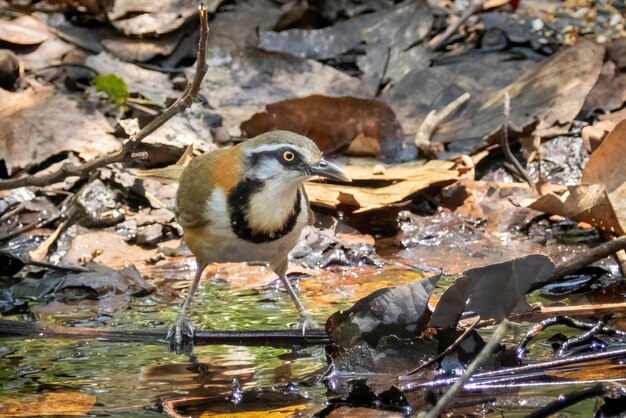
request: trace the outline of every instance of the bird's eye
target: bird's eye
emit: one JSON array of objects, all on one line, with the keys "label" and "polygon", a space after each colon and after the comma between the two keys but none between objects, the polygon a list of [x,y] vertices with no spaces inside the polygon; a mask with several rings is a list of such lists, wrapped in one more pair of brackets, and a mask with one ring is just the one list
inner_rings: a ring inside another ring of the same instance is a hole
[{"label": "bird's eye", "polygon": [[290,162],[294,161],[295,157],[295,155],[293,152],[289,151],[284,151],[282,155],[283,160],[287,162]]}]

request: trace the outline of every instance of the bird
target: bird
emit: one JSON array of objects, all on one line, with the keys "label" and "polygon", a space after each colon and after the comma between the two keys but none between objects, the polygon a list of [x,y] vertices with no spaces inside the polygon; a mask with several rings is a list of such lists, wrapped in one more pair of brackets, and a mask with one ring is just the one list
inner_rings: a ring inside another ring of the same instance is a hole
[{"label": "bird", "polygon": [[220,148],[193,158],[180,174],[175,206],[176,219],[183,229],[183,239],[195,258],[196,264],[195,275],[178,316],[168,330],[166,337],[170,350],[179,354],[192,352],[194,327],[189,318],[193,297],[203,272],[209,264],[227,262],[262,262],[268,264],[287,290],[300,316],[299,326],[304,330],[318,327],[287,279],[288,255],[296,244],[303,228],[313,223],[314,217],[303,185],[306,179],[317,176],[326,179],[349,182],[350,178],[342,169],[325,158],[314,142],[307,137],[287,131],[276,130],[265,133],[228,148]]}]

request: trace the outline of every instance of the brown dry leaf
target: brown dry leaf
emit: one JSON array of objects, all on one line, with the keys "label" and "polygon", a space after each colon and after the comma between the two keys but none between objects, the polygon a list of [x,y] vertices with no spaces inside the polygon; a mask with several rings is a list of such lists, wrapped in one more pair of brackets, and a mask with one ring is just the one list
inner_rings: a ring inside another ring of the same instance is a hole
[{"label": "brown dry leaf", "polygon": [[577,186],[570,186],[564,194],[549,193],[528,206],[547,213],[560,215],[578,221],[586,222],[613,234],[623,235],[626,231],[626,121],[622,121],[615,128],[604,140],[591,156],[583,173],[582,184]]},{"label": "brown dry leaf", "polygon": [[337,162],[353,181],[395,181],[425,178],[432,169],[432,174],[436,176],[440,173],[450,172],[455,166],[453,162],[442,160],[414,161],[398,164],[384,165],[375,159],[367,158],[351,158],[345,162],[341,161]]},{"label": "brown dry leaf", "polygon": [[411,178],[391,185],[377,188],[368,188],[344,185],[335,185],[309,182],[304,185],[311,204],[334,209],[340,205],[349,207],[355,213],[361,213],[405,202],[414,194],[432,185],[458,180],[461,176],[454,170],[422,168],[415,170]]},{"label": "brown dry leaf", "polygon": [[45,416],[83,416],[90,412],[96,401],[95,396],[79,392],[52,392],[28,395],[23,395],[15,399],[5,399],[0,406],[0,415],[4,417],[22,417]]},{"label": "brown dry leaf", "polygon": [[145,69],[133,64],[124,62],[117,59],[105,52],[99,53],[101,54],[89,56],[86,61],[86,65],[92,68],[102,75],[113,74],[123,79],[127,86],[129,92],[134,92],[139,94],[159,105],[165,106],[167,98],[175,98],[180,95],[172,89],[172,84],[167,75],[159,72]]},{"label": "brown dry leaf", "polygon": [[[545,195],[528,205],[530,208],[547,213],[560,215],[573,220],[586,222],[611,233],[621,235],[625,234],[626,218],[626,210],[617,211],[613,205],[604,184],[583,185],[571,186],[561,196],[553,193]],[[626,200],[626,188],[621,187],[625,190],[616,190],[616,197]]]},{"label": "brown dry leaf", "polygon": [[583,172],[582,183],[600,183],[605,185],[608,192],[611,193],[621,186],[626,180],[626,119],[619,123],[592,154]]},{"label": "brown dry leaf", "polygon": [[15,45],[35,45],[40,44],[49,38],[50,34],[46,24],[31,16],[21,16],[11,21],[5,20],[4,19],[0,20],[0,40]]},{"label": "brown dry leaf", "polygon": [[31,88],[20,92],[14,93],[0,89],[0,155],[5,161],[9,174],[28,165],[40,162],[63,151],[73,151],[79,153],[80,157],[88,160],[102,154],[114,151],[120,148],[120,143],[109,133],[113,130],[103,115],[97,111],[88,112],[80,107],[79,103],[61,95],[55,95],[52,88],[35,89]]},{"label": "brown dry leaf", "polygon": [[388,161],[396,160],[403,147],[404,138],[402,129],[390,107],[379,100],[350,97],[331,97],[318,95],[285,100],[267,105],[265,112],[256,114],[241,124],[241,132],[250,138],[271,130],[287,130],[307,136],[315,141],[323,152],[337,152],[346,149],[355,138],[359,137],[362,142],[369,137],[375,141],[365,141],[371,146],[369,150],[362,147],[361,151],[367,155],[376,155]]}]

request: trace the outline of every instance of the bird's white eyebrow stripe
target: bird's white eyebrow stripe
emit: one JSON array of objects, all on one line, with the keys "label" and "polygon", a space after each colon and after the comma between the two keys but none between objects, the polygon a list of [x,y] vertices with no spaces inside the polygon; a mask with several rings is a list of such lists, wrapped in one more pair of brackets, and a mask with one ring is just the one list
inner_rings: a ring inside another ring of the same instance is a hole
[{"label": "bird's white eyebrow stripe", "polygon": [[244,151],[248,154],[259,153],[280,150],[278,149],[283,149],[288,148],[296,152],[298,152],[297,148],[294,147],[289,144],[265,144],[258,147],[250,148]]}]

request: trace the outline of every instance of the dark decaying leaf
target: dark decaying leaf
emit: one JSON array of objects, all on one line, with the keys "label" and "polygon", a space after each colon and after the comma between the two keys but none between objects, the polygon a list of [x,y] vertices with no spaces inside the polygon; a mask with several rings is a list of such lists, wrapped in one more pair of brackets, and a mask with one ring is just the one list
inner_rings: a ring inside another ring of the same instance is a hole
[{"label": "dark decaying leaf", "polygon": [[331,355],[333,364],[340,373],[355,373],[359,374],[368,373],[397,375],[409,371],[417,365],[434,357],[437,353],[437,342],[433,339],[427,339],[419,337],[407,338],[399,338],[393,335],[380,338],[376,347],[372,347],[366,342],[361,342],[344,349],[339,349],[336,356]]},{"label": "dark decaying leaf", "polygon": [[494,93],[471,98],[463,111],[457,113],[449,120],[440,125],[433,137],[433,142],[454,143],[454,149],[472,151],[463,146],[463,142],[492,136],[499,139],[496,134],[503,124],[503,109],[504,95],[507,90],[511,97],[510,112],[510,124],[521,131],[536,124],[534,131],[539,136],[552,136],[566,132],[572,120],[578,115],[589,92],[596,82],[600,73],[605,53],[604,47],[591,42],[581,42],[575,46],[563,50],[523,73],[515,82]]},{"label": "dark decaying leaf", "polygon": [[412,71],[386,92],[384,98],[396,112],[406,132],[416,132],[428,112],[450,102],[464,92],[469,92],[472,96],[466,105],[440,124],[432,138],[432,142],[447,143],[449,150],[469,154],[486,145],[486,139],[496,138],[503,121],[503,94],[508,91],[511,98],[510,124],[519,131],[534,130],[539,136],[549,136],[567,131],[568,126],[580,111],[587,95],[598,79],[604,56],[604,47],[590,42],[581,42],[575,46],[565,49],[538,64],[527,61],[518,62],[505,60],[507,54],[488,54],[482,58],[474,57],[459,63],[433,67],[420,71]]},{"label": "dark decaying leaf", "polygon": [[433,313],[429,325],[436,328],[448,328],[455,325],[463,312],[472,312],[478,315],[483,319],[494,319],[499,322],[514,312],[518,312],[530,309],[525,300],[526,293],[535,285],[546,281],[554,273],[555,266],[548,256],[535,254],[501,263],[494,264],[465,271],[442,295]]},{"label": "dark decaying leaf", "polygon": [[372,13],[360,15],[354,18],[338,22],[334,26],[311,30],[295,29],[278,32],[261,32],[259,38],[259,46],[265,50],[285,52],[297,56],[323,60],[335,58],[349,51],[360,48],[364,42],[365,53],[357,58],[356,64],[363,74],[363,80],[372,93],[376,93],[383,78],[392,78],[402,72],[394,71],[396,65],[391,65],[390,55],[396,57],[403,55],[410,61],[413,67],[422,67],[430,62],[427,54],[405,54],[406,50],[415,45],[427,35],[432,25],[433,17],[428,3],[423,0],[407,0],[391,8],[382,8]]},{"label": "dark decaying leaf", "polygon": [[4,251],[0,251],[0,277],[11,277],[21,270],[25,263],[20,259]]},{"label": "dark decaying leaf", "polygon": [[385,89],[382,97],[394,110],[402,125],[405,133],[415,133],[429,112],[434,109],[439,110],[467,91],[474,98],[482,94],[493,93],[510,84],[526,70],[533,67],[537,64],[529,61],[517,61],[512,53],[473,54],[469,53],[456,58],[451,62],[426,68],[412,68],[405,75],[392,85]]},{"label": "dark decaying leaf", "polygon": [[397,160],[401,153],[404,139],[401,126],[396,119],[394,112],[385,104],[377,100],[352,97],[330,97],[319,95],[286,100],[267,105],[265,112],[256,114],[250,119],[241,124],[241,130],[248,138],[273,130],[287,130],[307,136],[315,141],[322,151],[331,153],[343,150],[357,137],[374,139],[372,148],[369,152],[387,161]]},{"label": "dark decaying leaf", "polygon": [[117,270],[99,264],[93,263],[87,266],[91,271],[69,274],[65,272],[53,271],[47,271],[42,278],[35,278],[27,277],[11,288],[12,296],[16,298],[28,298],[42,301],[52,298],[59,300],[97,299],[110,295],[137,296],[144,296],[153,291],[154,287],[145,281],[136,268],[132,266]]},{"label": "dark decaying leaf", "polygon": [[620,38],[622,39],[617,39],[608,45],[607,50],[607,55],[609,59],[616,62],[618,66],[622,70],[626,70],[626,38]]},{"label": "dark decaying leaf", "polygon": [[437,275],[432,277],[416,281],[391,288],[384,288],[376,291],[355,303],[350,309],[331,315],[326,324],[326,329],[332,341],[344,348],[364,342],[375,348],[381,338],[389,336],[400,338],[412,338],[418,336],[425,327],[429,318],[428,302],[435,285],[441,276]]}]

